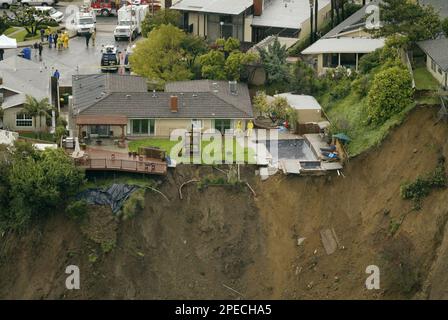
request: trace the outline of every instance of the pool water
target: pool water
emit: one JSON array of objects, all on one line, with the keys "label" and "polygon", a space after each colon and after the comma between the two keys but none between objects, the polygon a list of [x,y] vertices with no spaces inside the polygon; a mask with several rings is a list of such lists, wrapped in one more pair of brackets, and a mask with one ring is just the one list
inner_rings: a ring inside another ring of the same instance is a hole
[{"label": "pool water", "polygon": [[271,148],[271,144],[278,141],[278,159],[292,159],[313,161],[317,159],[313,152],[304,139],[293,139],[291,140],[276,140],[263,142],[268,150],[272,155]]}]

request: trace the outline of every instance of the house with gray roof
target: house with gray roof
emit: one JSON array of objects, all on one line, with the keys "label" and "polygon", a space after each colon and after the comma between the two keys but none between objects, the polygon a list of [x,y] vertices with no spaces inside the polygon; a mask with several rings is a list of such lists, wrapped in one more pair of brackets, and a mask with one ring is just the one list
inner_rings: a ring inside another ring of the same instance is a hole
[{"label": "house with gray roof", "polygon": [[368,8],[379,4],[380,0],[373,0],[354,13],[331,30],[320,39],[301,52],[303,55],[311,57],[314,67],[319,74],[325,73],[326,70],[336,68],[342,66],[354,70],[358,70],[359,62],[361,57],[378,49],[385,45],[385,38],[374,39],[370,33],[366,29],[366,19],[368,15]]},{"label": "house with gray roof", "polygon": [[[297,39],[305,39],[310,33],[310,4],[308,0],[187,0],[180,0],[170,8],[181,11],[183,15],[182,23],[184,29],[195,35],[204,37],[212,42],[219,38],[235,37],[242,42],[257,43],[269,36],[274,35],[282,37],[289,37]],[[318,5],[318,28],[322,27],[330,18],[331,0],[319,0]]]},{"label": "house with gray roof", "polygon": [[172,131],[176,129],[185,129],[189,131],[193,129],[217,129],[224,133],[228,129],[235,128],[238,123],[244,124],[253,118],[253,112],[247,84],[233,82],[205,80],[172,82],[166,84],[164,92],[148,92],[145,78],[135,76],[126,76],[111,74],[96,74],[94,75],[73,76],[73,113],[79,136],[95,135],[108,137],[119,136],[126,136],[131,137],[148,136],[169,137]]},{"label": "house with gray roof", "polygon": [[429,40],[417,42],[418,47],[425,53],[426,57],[426,65],[427,69],[442,86],[446,89],[448,89],[448,38],[440,38],[442,39]]},{"label": "house with gray roof", "polygon": [[3,118],[0,122],[0,127],[11,131],[24,132],[41,131],[48,130],[45,116],[35,119],[27,114],[23,113],[23,106],[26,100],[26,96],[29,95],[39,100],[47,98],[51,101],[50,77],[50,71],[46,70],[36,63],[27,59],[15,56],[12,56],[0,62],[0,91],[1,107],[3,110]]}]

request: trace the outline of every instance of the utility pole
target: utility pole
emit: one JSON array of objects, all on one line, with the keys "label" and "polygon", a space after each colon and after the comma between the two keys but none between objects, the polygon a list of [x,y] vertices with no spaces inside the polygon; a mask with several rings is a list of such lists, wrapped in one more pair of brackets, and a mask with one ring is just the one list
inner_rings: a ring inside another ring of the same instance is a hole
[{"label": "utility pole", "polygon": [[333,29],[335,27],[334,20],[334,16],[335,4],[335,0],[331,0],[331,24]]},{"label": "utility pole", "polygon": [[313,32],[314,26],[314,18],[313,20],[314,14],[314,9],[313,11],[314,4],[314,0],[309,0],[310,10],[310,24],[311,28],[310,31],[310,37],[311,43],[314,43],[314,30]]},{"label": "utility pole", "polygon": [[318,21],[319,9],[318,0],[315,0],[315,22],[314,20],[315,26],[314,30],[315,34],[315,39],[317,42],[318,38],[317,40],[318,26]]}]

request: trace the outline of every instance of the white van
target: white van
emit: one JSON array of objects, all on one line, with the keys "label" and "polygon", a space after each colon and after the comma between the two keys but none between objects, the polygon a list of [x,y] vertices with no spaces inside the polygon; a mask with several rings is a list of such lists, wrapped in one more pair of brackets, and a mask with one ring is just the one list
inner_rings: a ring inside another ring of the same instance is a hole
[{"label": "white van", "polygon": [[17,0],[24,6],[45,6],[54,5],[59,1],[57,0]]},{"label": "white van", "polygon": [[75,18],[72,22],[76,31],[77,35],[83,35],[85,34],[94,32],[95,29],[96,31],[96,14],[92,11],[81,11],[76,14]]},{"label": "white van", "polygon": [[37,10],[41,12],[48,12],[49,16],[57,22],[59,23],[63,20],[64,16],[65,15],[61,12],[52,7],[46,6],[37,6],[36,9]]}]

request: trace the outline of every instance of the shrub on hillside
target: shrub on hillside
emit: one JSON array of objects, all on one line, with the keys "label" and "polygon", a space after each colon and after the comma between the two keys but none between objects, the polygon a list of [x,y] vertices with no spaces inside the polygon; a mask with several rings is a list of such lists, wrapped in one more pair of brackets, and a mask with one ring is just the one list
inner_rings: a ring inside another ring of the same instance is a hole
[{"label": "shrub on hillside", "polygon": [[427,175],[422,177],[418,177],[414,182],[410,183],[406,183],[401,186],[400,191],[402,198],[414,201],[414,209],[418,210],[421,209],[421,203],[424,198],[429,195],[432,189],[445,188],[447,185],[447,179],[445,169],[445,159],[441,158],[438,165],[434,171]]},{"label": "shrub on hillside", "polygon": [[337,100],[342,99],[346,97],[350,94],[351,86],[350,87],[350,82],[346,80],[340,80],[337,85],[333,87],[333,88],[330,93],[332,100]]},{"label": "shrub on hillside", "polygon": [[412,80],[408,70],[403,67],[395,66],[384,70],[375,75],[372,85],[368,95],[367,107],[369,120],[374,123],[380,124],[388,120],[391,116],[400,112],[406,108],[412,101],[413,93],[412,84]]},{"label": "shrub on hillside", "polygon": [[87,214],[87,202],[83,200],[78,200],[80,201],[75,201],[69,204],[66,209],[67,214],[73,219],[78,220],[82,220]]},{"label": "shrub on hillside", "polygon": [[127,220],[134,217],[135,215],[143,210],[145,205],[144,203],[145,197],[145,192],[144,188],[139,190],[135,191],[128,199],[125,203],[122,210],[123,216],[122,215],[123,220]]},{"label": "shrub on hillside", "polygon": [[381,65],[381,49],[379,49],[375,50],[375,51],[365,55],[359,59],[359,67],[358,69],[361,73],[366,74],[368,73],[375,68]]}]

